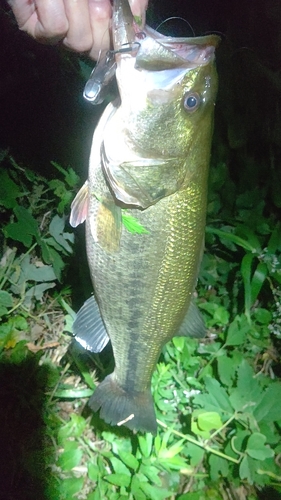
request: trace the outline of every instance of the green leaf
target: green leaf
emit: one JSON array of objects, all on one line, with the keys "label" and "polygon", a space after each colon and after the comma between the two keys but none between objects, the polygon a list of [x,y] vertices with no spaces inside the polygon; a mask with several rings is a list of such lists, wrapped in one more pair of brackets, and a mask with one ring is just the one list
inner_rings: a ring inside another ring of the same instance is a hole
[{"label": "green leaf", "polygon": [[183,439],[179,440],[174,444],[168,448],[165,447],[167,446],[162,446],[159,452],[158,457],[159,459],[163,460],[163,459],[167,460],[172,458],[179,454],[181,452],[183,448],[183,444],[185,441],[186,440]]},{"label": "green leaf", "polygon": [[151,455],[152,448],[153,442],[153,438],[152,434],[148,433],[144,436],[139,435],[138,438],[139,445],[142,455],[147,458]]},{"label": "green leaf", "polygon": [[69,206],[70,205],[73,198],[73,196],[72,192],[66,190],[58,205],[57,209],[58,213],[62,214],[65,210],[65,208]]},{"label": "green leaf", "polygon": [[240,316],[242,317],[237,316],[234,321],[230,324],[227,333],[226,341],[225,345],[228,346],[235,346],[243,344],[245,342],[247,333],[250,331],[250,325],[248,321],[247,320],[246,316]]},{"label": "green leaf", "polygon": [[60,496],[60,500],[68,500],[74,496],[74,495],[82,490],[84,479],[83,477],[78,478],[74,477],[76,478],[64,478],[62,482],[61,480]]},{"label": "green leaf", "polygon": [[245,313],[249,318],[250,314],[250,310],[252,305],[251,286],[251,282],[252,266],[253,260],[257,257],[253,254],[246,254],[243,258],[241,264],[241,273],[243,278],[244,284],[244,289],[245,299],[244,297],[245,305]]},{"label": "green leaf", "polygon": [[78,389],[67,389],[57,390],[55,393],[55,397],[60,398],[72,399],[81,398],[87,398],[91,396],[93,392],[92,389],[82,389],[76,388]]},{"label": "green leaf", "polygon": [[49,187],[53,190],[55,195],[62,200],[67,192],[64,182],[58,179],[51,179],[53,180],[49,181]]},{"label": "green leaf", "polygon": [[89,462],[87,466],[88,470],[88,476],[91,481],[96,482],[97,482],[100,476],[100,471],[96,463]]},{"label": "green leaf", "polygon": [[[71,354],[75,363],[82,375],[87,385],[93,390],[97,387],[96,386],[92,378],[86,365],[83,361],[81,355],[79,355],[75,348],[71,348]],[[73,318],[71,318],[71,326],[73,322]],[[68,314],[65,318],[65,319],[70,316]],[[68,331],[66,326],[64,330]]]},{"label": "green leaf", "polygon": [[277,250],[281,251],[281,224],[279,220],[275,226],[272,232],[271,236],[267,245],[267,247],[269,254],[275,254]]},{"label": "green leaf", "polygon": [[136,218],[130,215],[124,210],[122,210],[122,222],[126,229],[133,234],[149,234],[149,231],[144,228],[138,221]]},{"label": "green leaf", "polygon": [[118,474],[125,475],[129,475],[130,477],[130,472],[126,465],[118,458],[114,456],[112,456],[111,458],[110,456],[110,461],[114,470],[115,473]]},{"label": "green leaf", "polygon": [[[66,169],[65,169],[58,164],[57,162],[53,161],[49,162],[56,168],[64,175],[65,179],[65,180],[70,187],[73,187],[78,184],[80,179],[79,177],[74,170],[70,167],[69,167]],[[79,65],[81,63],[82,65],[82,61],[79,61]]]},{"label": "green leaf", "polygon": [[148,462],[147,464],[141,463],[139,471],[145,476],[147,477],[150,482],[155,484],[156,485],[160,486],[162,485],[162,481],[160,476],[160,472],[161,472],[158,468],[153,466],[150,461],[146,461]]},{"label": "green leaf", "polygon": [[[276,444],[280,442],[280,438],[278,434],[278,432],[275,425],[274,426],[274,422],[269,421],[269,422],[262,421],[258,423],[260,433],[266,436],[266,442],[271,445],[276,445]],[[274,450],[277,455],[278,453],[275,446],[274,446]]]},{"label": "green leaf", "polygon": [[33,240],[33,236],[40,240],[40,236],[37,222],[29,212],[23,207],[17,206],[14,208],[14,212],[19,222],[8,224],[4,229],[6,237],[9,237],[24,244],[27,247],[31,247]]},{"label": "green leaf", "polygon": [[219,377],[222,383],[228,386],[232,385],[232,383],[237,367],[235,360],[226,355],[224,356],[219,356],[217,357],[217,361],[218,371]]},{"label": "green leaf", "polygon": [[1,317],[8,314],[8,310],[4,305],[3,307],[0,303],[0,317]]},{"label": "green leaf", "polygon": [[101,498],[99,489],[96,489],[96,490],[92,492],[87,495],[86,500],[100,500]]},{"label": "green leaf", "polygon": [[45,282],[52,281],[56,279],[56,276],[52,267],[53,266],[45,265],[40,265],[36,266],[36,265],[29,262],[25,264],[24,271],[24,275],[26,280],[29,280],[41,282]]},{"label": "green leaf", "polygon": [[249,484],[253,484],[254,480],[255,469],[254,471],[253,466],[250,459],[246,455],[242,460],[239,467],[239,473],[241,480],[246,479]]},{"label": "green leaf", "polygon": [[229,314],[225,307],[222,306],[214,302],[207,302],[199,304],[200,309],[202,309],[208,313],[211,317],[211,318],[207,320],[207,324],[210,326],[218,325],[221,326],[225,326],[229,321]]},{"label": "green leaf", "polygon": [[69,244],[67,240],[74,241],[74,235],[71,233],[63,233],[63,232],[65,225],[65,219],[64,217],[60,217],[57,215],[55,216],[54,216],[50,223],[49,227],[49,231],[51,235],[60,246],[68,253],[72,253],[72,248]]},{"label": "green leaf", "polygon": [[127,488],[129,485],[131,480],[131,476],[127,474],[111,474],[104,477],[104,479],[110,483],[115,485],[121,487],[123,486]]},{"label": "green leaf", "polygon": [[2,290],[0,290],[0,304],[1,306],[6,308],[8,307],[12,307],[13,305],[13,299],[11,294],[6,291]]},{"label": "green leaf", "polygon": [[203,459],[205,452],[206,451],[202,448],[194,444],[188,442],[186,445],[185,450],[186,448],[186,453],[190,458],[190,465],[194,467],[198,465]]},{"label": "green leaf", "polygon": [[232,233],[213,228],[214,227],[207,226],[206,228],[206,232],[211,234],[215,234],[219,236],[223,242],[224,239],[232,242],[248,251],[252,252],[256,251],[256,248],[247,241],[236,235]]},{"label": "green leaf", "polygon": [[206,439],[210,438],[211,431],[219,429],[223,425],[220,416],[217,412],[205,412],[202,410],[194,410],[192,415],[191,428],[192,432],[199,436],[201,436]]},{"label": "green leaf", "polygon": [[79,177],[74,170],[70,167],[68,167],[67,172],[67,173],[65,176],[65,180],[70,187],[75,187],[80,182],[80,178]]},{"label": "green leaf", "polygon": [[63,444],[64,450],[64,452],[74,451],[78,449],[79,443],[75,440],[66,439]]},{"label": "green leaf", "polygon": [[218,381],[210,377],[206,377],[205,381],[205,385],[207,393],[203,394],[196,395],[193,400],[195,404],[202,407],[207,411],[211,411],[218,412],[221,416],[224,415],[230,416],[233,412],[232,407],[230,403],[229,398],[224,388],[220,385]]},{"label": "green leaf", "polygon": [[215,311],[214,314],[213,318],[216,324],[220,326],[223,326],[228,324],[229,322],[229,313],[226,309],[226,308],[222,306],[218,306]]},{"label": "green leaf", "polygon": [[263,262],[258,263],[254,272],[252,276],[252,268],[253,260],[257,258],[252,254],[247,254],[242,258],[241,268],[241,272],[243,279],[244,283],[245,295],[245,311],[248,316],[250,313],[250,309],[255,302],[259,294],[268,273],[267,265]]},{"label": "green leaf", "polygon": [[26,341],[22,340],[24,341],[19,341],[11,351],[11,353],[9,353],[9,362],[18,365],[24,361],[26,360],[27,356],[28,350],[26,346]]},{"label": "green leaf", "polygon": [[26,304],[30,304],[31,300],[31,299],[35,298],[36,300],[41,301],[43,297],[45,291],[55,287],[57,285],[54,283],[41,283],[32,287],[26,292],[24,302]]},{"label": "green leaf", "polygon": [[278,404],[275,403],[281,401],[281,382],[272,382],[263,394],[262,394],[253,411],[255,419],[259,422],[262,420],[266,422],[276,421],[280,419],[280,408]]},{"label": "green leaf", "polygon": [[140,486],[143,492],[147,495],[148,499],[166,500],[168,498],[174,494],[168,490],[164,488],[159,488],[155,486],[153,486],[146,482],[141,482]]},{"label": "green leaf", "polygon": [[200,413],[198,416],[198,425],[200,429],[208,431],[217,430],[221,428],[223,424],[222,423],[220,416],[217,412],[203,412],[205,413]]},{"label": "green leaf", "polygon": [[121,461],[128,467],[134,470],[137,470],[139,466],[139,462],[136,458],[132,453],[121,450],[119,450],[118,454]]},{"label": "green leaf", "polygon": [[81,449],[77,448],[78,449],[67,450],[69,451],[64,451],[59,457],[57,463],[62,469],[62,470],[67,471],[72,469],[78,465],[82,459],[83,453]]},{"label": "green leaf", "polygon": [[206,496],[200,492],[196,492],[194,493],[186,493],[177,497],[177,500],[206,500]]},{"label": "green leaf", "polygon": [[114,434],[110,432],[105,431],[101,433],[103,434],[102,435],[103,439],[111,444],[113,444],[116,438],[115,434]]},{"label": "green leaf", "polygon": [[8,209],[14,208],[17,204],[17,198],[23,195],[20,190],[18,185],[12,180],[8,174],[5,169],[0,169],[0,205],[2,205]]},{"label": "green leaf", "polygon": [[264,325],[268,325],[272,320],[272,313],[268,310],[263,308],[259,308],[254,311],[254,317],[257,322]]},{"label": "green leaf", "polygon": [[217,481],[222,477],[228,477],[229,475],[229,463],[226,459],[210,454],[209,459],[210,473],[210,477],[212,481]]},{"label": "green leaf", "polygon": [[18,330],[27,330],[28,328],[28,324],[26,320],[23,316],[19,315],[16,316],[11,318],[9,322],[12,326],[13,329]]},{"label": "green leaf", "polygon": [[65,264],[61,258],[59,253],[53,248],[46,243],[46,241],[42,240],[40,245],[41,247],[43,260],[47,263],[52,265],[56,276],[59,281],[60,281],[61,277],[61,272],[62,270],[65,266]]},{"label": "green leaf", "polygon": [[158,457],[159,462],[161,463],[161,467],[165,469],[168,473],[171,473],[171,471],[178,471],[183,469],[185,470],[189,467],[187,463],[186,462],[186,458],[179,455],[174,456],[170,457],[166,457],[164,453],[161,457],[162,458]]},{"label": "green leaf", "polygon": [[255,459],[260,460],[264,460],[267,458],[273,457],[274,456],[274,452],[270,447],[266,446],[265,447],[266,438],[267,437],[260,433],[253,433],[249,438],[247,443],[246,452],[250,456]]},{"label": "green leaf", "polygon": [[141,500],[147,500],[147,496],[146,495],[141,489],[141,481],[138,476],[140,475],[136,474],[132,476],[132,479],[130,489],[133,495],[134,495],[134,499]]},{"label": "green leaf", "polygon": [[[248,243],[252,246],[253,252],[254,253],[260,253],[261,251],[261,247],[259,239],[255,231],[251,229],[251,227],[250,226],[246,224],[242,224],[242,225],[237,224],[235,231],[239,236],[241,236],[246,239]],[[264,205],[262,201],[261,210],[262,212]],[[248,196],[248,193],[245,195]]]},{"label": "green leaf", "polygon": [[252,277],[251,284],[251,297],[252,305],[254,304],[256,300],[267,277],[268,273],[268,269],[266,263],[262,262],[259,262],[256,268]]},{"label": "green leaf", "polygon": [[70,417],[70,421],[59,429],[58,436],[60,443],[65,439],[69,437],[80,437],[82,434],[86,426],[86,422],[85,420],[82,416],[75,414],[71,414]]},{"label": "green leaf", "polygon": [[260,400],[262,396],[263,392],[261,387],[258,381],[254,376],[254,372],[252,368],[246,360],[243,360],[240,365],[237,372],[237,388],[232,391],[230,395],[230,400],[233,407],[236,411],[242,411],[247,409],[247,413],[248,412],[252,413],[257,404]]},{"label": "green leaf", "polygon": [[[147,496],[141,489],[134,486],[135,487],[131,487],[131,491],[134,496],[133,497],[134,499],[141,500],[148,500],[147,497]],[[133,478],[134,482],[133,484],[135,484],[137,479]],[[128,497],[126,497],[126,500],[127,500]]]}]

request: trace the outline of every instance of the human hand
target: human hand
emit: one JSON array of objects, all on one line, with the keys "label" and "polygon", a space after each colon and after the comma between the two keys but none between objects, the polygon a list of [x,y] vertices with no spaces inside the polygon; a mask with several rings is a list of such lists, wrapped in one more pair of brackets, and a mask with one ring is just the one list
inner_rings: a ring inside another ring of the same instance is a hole
[{"label": "human hand", "polygon": [[[100,51],[109,49],[110,43],[110,35],[109,30],[112,11],[110,0],[8,0],[20,29],[26,32],[38,41],[45,43],[50,43],[54,44],[61,40],[64,46],[72,50],[79,52],[88,52],[91,58],[97,59]],[[148,0],[129,0],[131,5],[133,14],[144,19]]]}]

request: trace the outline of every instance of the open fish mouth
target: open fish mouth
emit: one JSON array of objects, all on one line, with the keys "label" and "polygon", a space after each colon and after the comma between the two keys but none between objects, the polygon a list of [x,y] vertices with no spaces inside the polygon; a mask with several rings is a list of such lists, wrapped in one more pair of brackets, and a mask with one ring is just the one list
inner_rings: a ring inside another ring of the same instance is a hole
[{"label": "open fish mouth", "polygon": [[[186,69],[206,65],[214,59],[215,50],[220,40],[219,36],[213,35],[198,37],[172,37],[163,35],[147,26],[141,29],[134,19],[128,0],[115,0],[113,7],[112,29],[113,37],[113,49],[101,54],[84,89],[83,97],[94,105],[102,103],[107,94],[116,71],[116,65],[121,59],[132,60],[135,68],[162,73],[157,76],[154,72],[152,84],[153,88],[165,88],[168,82],[172,85],[178,76],[185,73]],[[174,78],[171,71],[165,76],[162,71],[174,70]]]},{"label": "open fish mouth", "polygon": [[178,68],[182,66],[186,68],[193,68],[199,65],[204,65],[209,63],[214,57],[214,51],[220,40],[218,36],[213,35],[198,37],[172,37],[163,35],[147,26],[141,30],[135,21],[131,12],[128,0],[115,0],[113,8],[112,30],[113,34],[113,44],[117,59],[125,53],[135,55],[136,61],[136,67],[145,69],[156,70]]}]

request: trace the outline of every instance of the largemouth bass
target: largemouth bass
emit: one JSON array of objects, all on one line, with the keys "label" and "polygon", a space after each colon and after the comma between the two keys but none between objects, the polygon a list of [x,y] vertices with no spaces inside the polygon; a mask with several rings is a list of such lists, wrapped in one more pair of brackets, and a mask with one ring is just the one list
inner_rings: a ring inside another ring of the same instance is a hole
[{"label": "largemouth bass", "polygon": [[128,0],[115,0],[113,10],[113,42],[120,99],[107,106],[94,133],[90,160],[88,180],[74,199],[70,220],[73,227],[86,220],[86,240],[88,261],[95,294],[81,308],[74,323],[74,333],[78,342],[91,351],[100,352],[110,339],[115,361],[115,371],[101,382],[88,403],[94,411],[100,410],[100,417],[112,425],[125,425],[130,429],[156,433],[157,427],[151,389],[151,378],[163,346],[175,335],[202,337],[205,333],[205,327],[199,312],[191,300],[195,287],[204,244],[208,168],[217,80],[213,54],[219,38],[214,35],[196,38],[178,38],[166,37],[147,27],[140,33],[132,17]]}]

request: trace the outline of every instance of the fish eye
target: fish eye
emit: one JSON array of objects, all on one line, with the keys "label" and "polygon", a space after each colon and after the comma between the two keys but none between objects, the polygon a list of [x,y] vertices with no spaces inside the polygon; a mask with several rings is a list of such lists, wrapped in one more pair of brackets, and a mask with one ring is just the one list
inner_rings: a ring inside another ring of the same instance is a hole
[{"label": "fish eye", "polygon": [[200,104],[201,100],[199,94],[194,92],[189,92],[185,94],[183,98],[183,105],[186,111],[191,112],[193,112],[197,110]]}]

